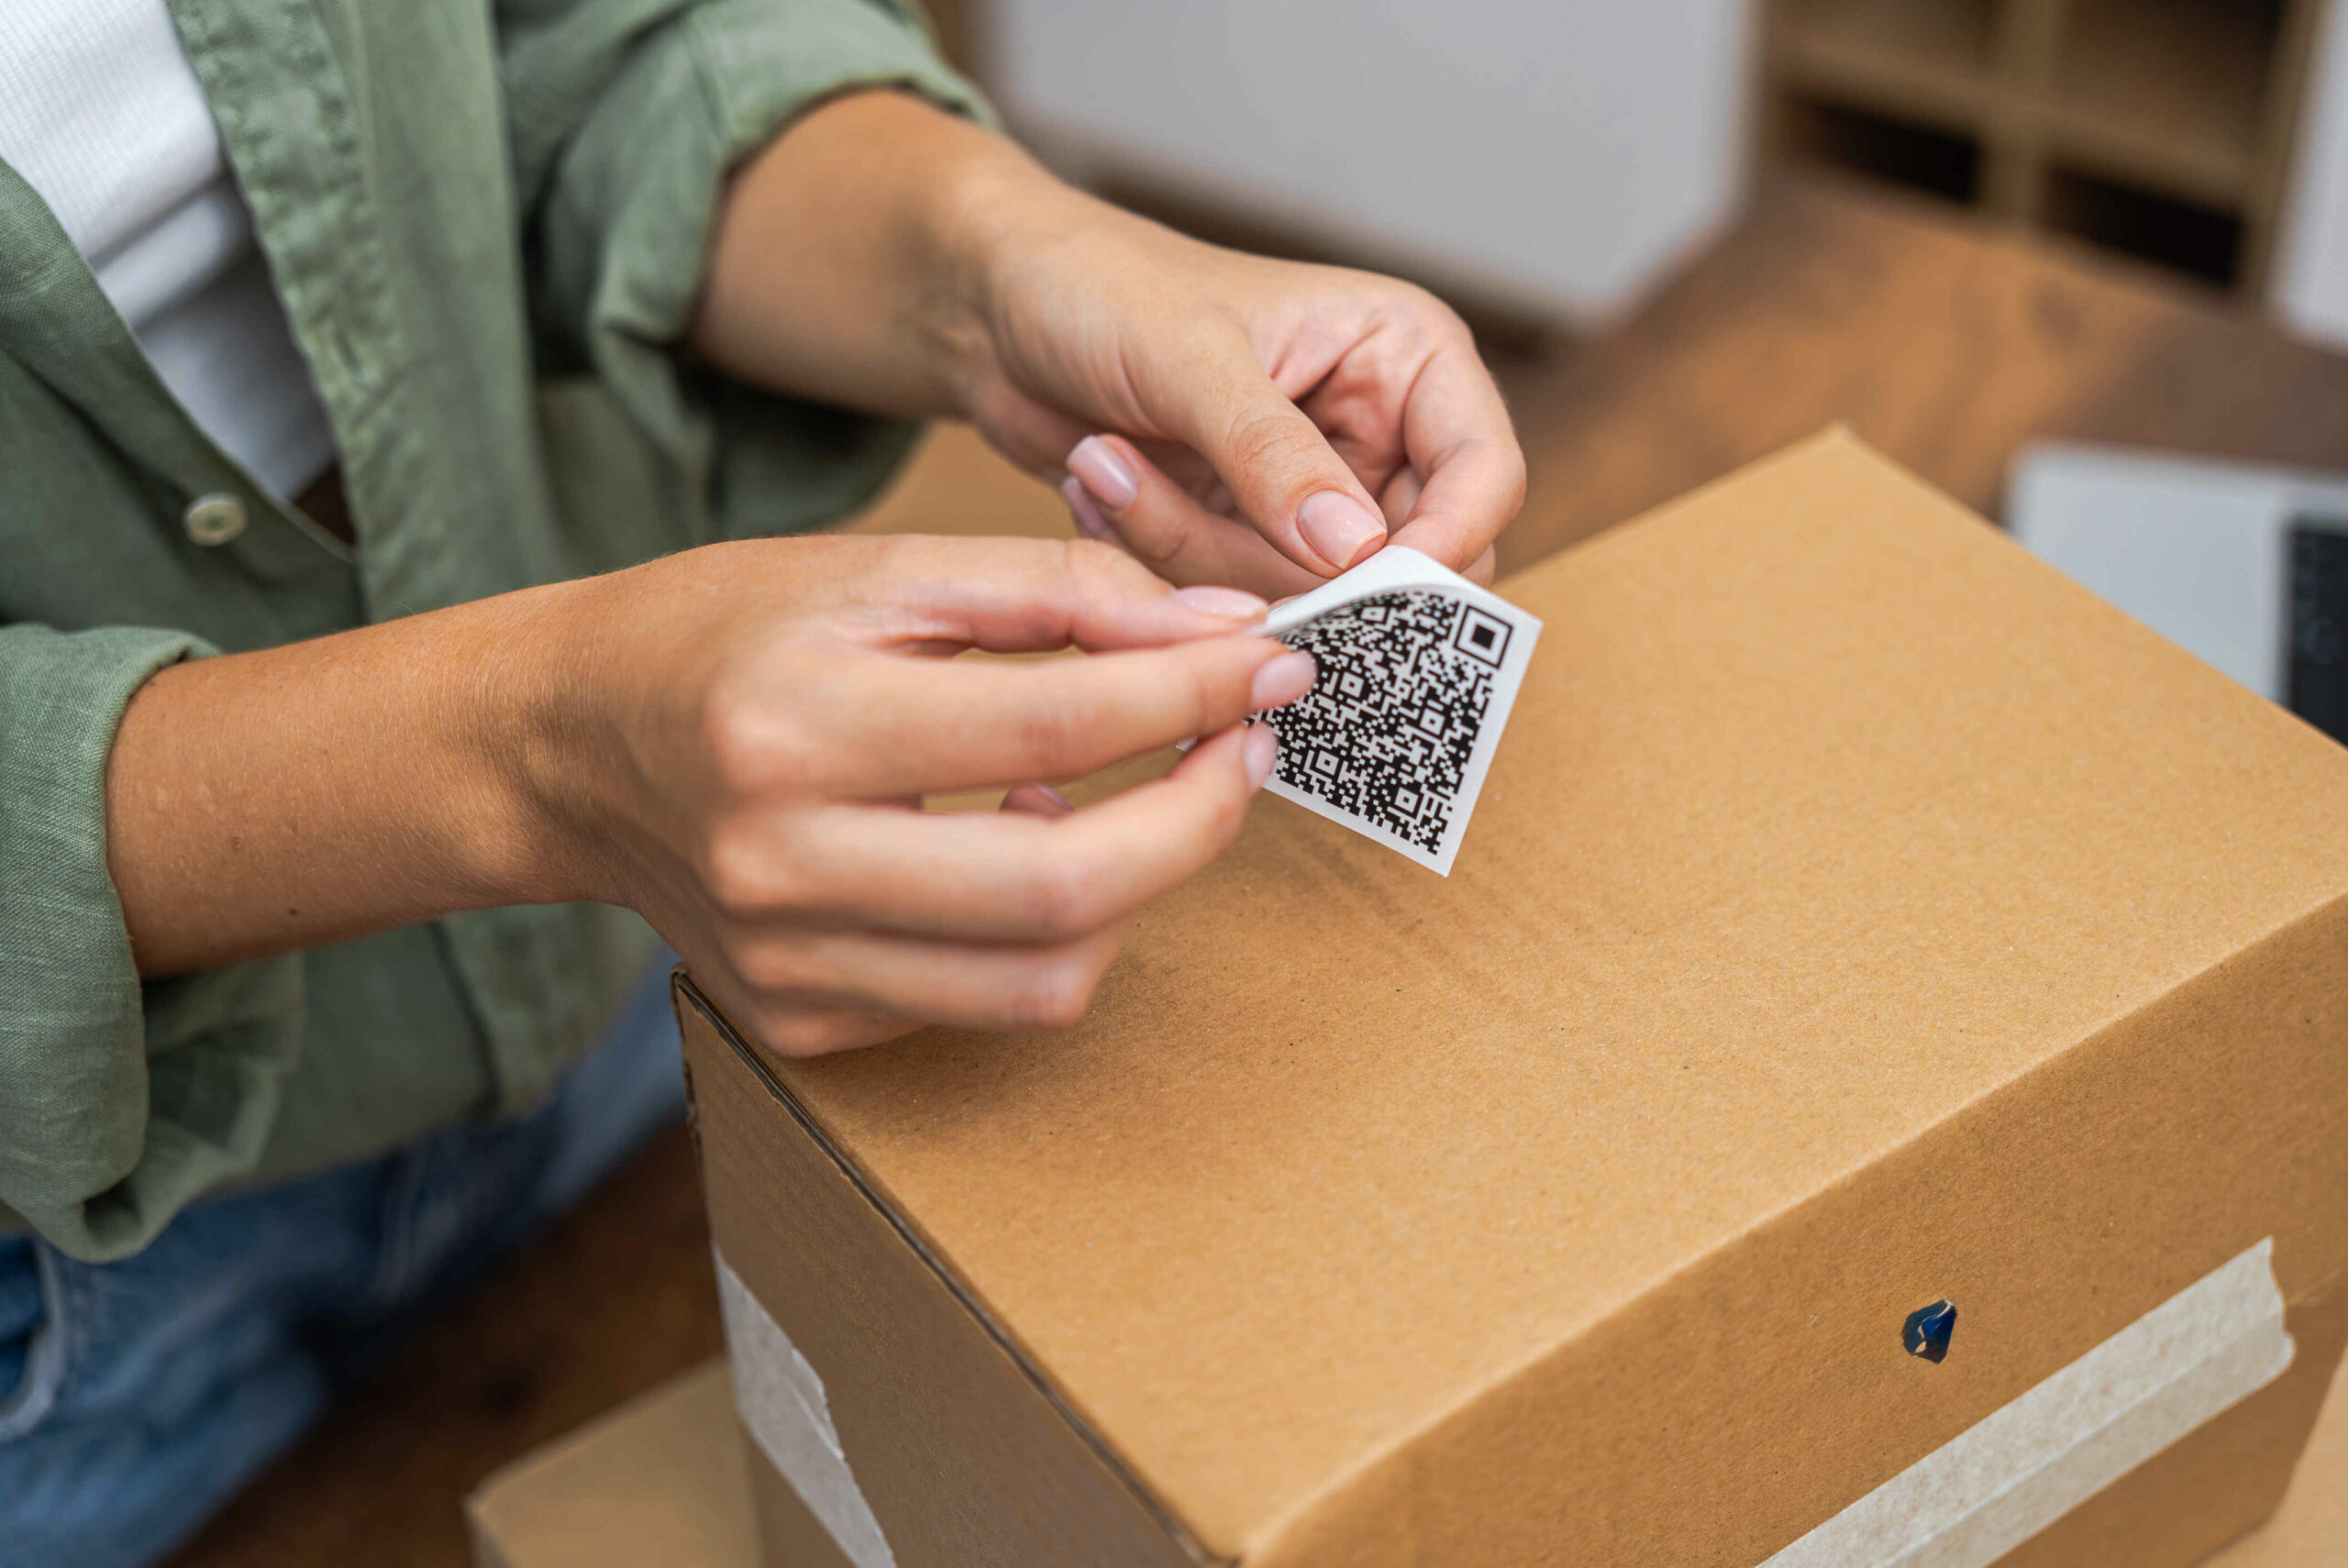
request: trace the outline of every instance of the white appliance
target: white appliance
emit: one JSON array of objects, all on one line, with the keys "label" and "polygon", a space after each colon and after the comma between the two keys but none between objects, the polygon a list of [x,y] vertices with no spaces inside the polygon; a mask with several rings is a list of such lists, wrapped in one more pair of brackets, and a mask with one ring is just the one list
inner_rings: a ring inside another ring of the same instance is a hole
[{"label": "white appliance", "polygon": [[1117,175],[1252,216],[1353,256],[1527,314],[1586,325],[1626,311],[1682,256],[1708,239],[1732,216],[1745,186],[1750,0],[989,0],[981,30],[982,74],[1022,134],[1077,177]]},{"label": "white appliance", "polygon": [[2337,738],[2348,740],[2348,474],[2299,470],[2108,447],[2044,443],[2024,450],[2010,483],[2007,523],[2017,541],[2088,589],[2249,689],[2291,708]]},{"label": "white appliance", "polygon": [[2278,314],[2305,334],[2348,348],[2348,6],[2327,0],[2309,62],[2289,198],[2278,239],[2273,295]]}]

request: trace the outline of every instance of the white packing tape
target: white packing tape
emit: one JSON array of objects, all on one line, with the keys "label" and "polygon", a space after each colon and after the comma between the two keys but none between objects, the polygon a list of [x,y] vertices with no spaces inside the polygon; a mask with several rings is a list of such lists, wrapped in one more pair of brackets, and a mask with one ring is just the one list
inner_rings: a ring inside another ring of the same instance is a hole
[{"label": "white packing tape", "polygon": [[2196,1283],[1767,1560],[1762,1568],[1984,1568],[2110,1484],[2278,1376],[2292,1363],[2295,1346],[2285,1328],[2284,1302],[2271,1268],[2271,1236]]},{"label": "white packing tape", "polygon": [[747,1430],[856,1568],[895,1568],[894,1558],[871,1508],[856,1483],[829,1412],[824,1386],[814,1370],[719,1253],[713,1250],[737,1409]]}]

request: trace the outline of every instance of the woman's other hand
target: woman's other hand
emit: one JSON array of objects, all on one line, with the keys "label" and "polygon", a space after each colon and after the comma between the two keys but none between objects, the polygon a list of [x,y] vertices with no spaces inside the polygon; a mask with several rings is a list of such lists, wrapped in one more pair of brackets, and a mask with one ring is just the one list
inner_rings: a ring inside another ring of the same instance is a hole
[{"label": "woman's other hand", "polygon": [[1362,560],[1391,538],[1489,582],[1494,540],[1523,502],[1524,465],[1500,395],[1458,317],[1425,291],[1371,274],[1270,260],[1203,247],[1107,208],[1093,232],[1014,268],[993,293],[995,353],[978,380],[970,406],[980,426],[1006,453],[1038,473],[1065,472],[1059,487],[1082,533],[1123,545],[1171,581],[1243,584],[1274,597],[1300,592]]},{"label": "woman's other hand", "polygon": [[728,371],[792,390],[895,412],[962,414],[1018,464],[1060,486],[1083,532],[1121,544],[1170,581],[1239,585],[1270,597],[1299,592],[1361,560],[1390,537],[1489,581],[1493,541],[1523,503],[1525,468],[1504,404],[1463,323],[1423,289],[1364,272],[1265,259],[1202,244],[1069,188],[1002,139],[902,94],[881,92],[843,99],[807,116],[746,169],[726,203],[693,341]]}]

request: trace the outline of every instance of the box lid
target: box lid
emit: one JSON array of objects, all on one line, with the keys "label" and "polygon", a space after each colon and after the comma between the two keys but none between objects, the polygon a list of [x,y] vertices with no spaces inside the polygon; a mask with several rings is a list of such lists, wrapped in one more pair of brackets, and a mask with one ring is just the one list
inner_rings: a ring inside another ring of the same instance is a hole
[{"label": "box lid", "polygon": [[1558,1345],[1618,1315],[1667,1281],[2348,890],[2348,753],[2105,607],[1845,435],[1829,434],[1515,579],[1503,589],[1548,624],[1463,851],[1447,881],[1281,801],[1260,801],[1237,847],[1208,873],[1146,914],[1086,1023],[1059,1036],[1007,1039],[936,1032],[872,1052],[781,1066],[788,1088],[1102,1436],[1212,1550],[1236,1557]]}]

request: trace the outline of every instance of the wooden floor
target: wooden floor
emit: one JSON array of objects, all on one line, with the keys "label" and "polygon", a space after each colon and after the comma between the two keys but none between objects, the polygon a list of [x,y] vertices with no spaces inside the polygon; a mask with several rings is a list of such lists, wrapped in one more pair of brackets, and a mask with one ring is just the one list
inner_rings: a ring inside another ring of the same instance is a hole
[{"label": "wooden floor", "polygon": [[1502,543],[1503,567],[1522,566],[1838,420],[1977,511],[1996,516],[2014,451],[2029,439],[2059,437],[2166,446],[2209,454],[2348,469],[2348,359],[2297,344],[2214,293],[2193,292],[2149,271],[2123,270],[2099,253],[1997,239],[1926,204],[1829,185],[1789,182],[1767,192],[1749,221],[1619,332],[1551,364],[1509,365],[1506,374],[1533,476],[1527,509]]},{"label": "wooden floor", "polygon": [[[2348,469],[2348,360],[2295,345],[2221,301],[2095,260],[1994,237],[1923,209],[1824,186],[1785,183],[1765,191],[1750,220],[1616,334],[1552,353],[1513,356],[1501,365],[1532,462],[1532,499],[1503,547],[1503,566],[1521,566],[1838,419],[1976,508],[1993,514],[2016,447],[2036,436],[2091,437]],[[318,1431],[210,1528],[182,1559],[183,1567],[458,1568],[468,1561],[459,1502],[493,1468],[717,1351],[721,1342],[692,1153],[681,1128],[659,1142]],[[940,431],[868,525],[958,532],[1065,530],[1057,500],[993,458],[968,432]]]}]

